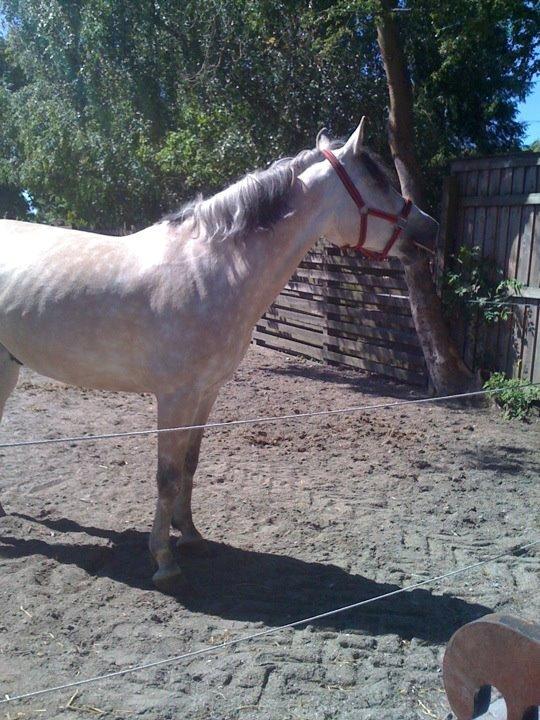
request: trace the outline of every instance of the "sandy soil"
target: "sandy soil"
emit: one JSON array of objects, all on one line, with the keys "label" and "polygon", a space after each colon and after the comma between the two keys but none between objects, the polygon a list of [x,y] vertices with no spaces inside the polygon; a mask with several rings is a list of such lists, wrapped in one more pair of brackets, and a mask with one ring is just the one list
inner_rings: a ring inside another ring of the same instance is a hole
[{"label": "sandy soil", "polygon": [[[194,516],[202,532],[212,541],[213,556],[207,559],[181,558],[188,586],[177,598],[153,590],[147,540],[154,504],[155,437],[0,451],[0,497],[9,515],[0,520],[0,672],[1,694],[25,692],[193,650],[360,600],[458,567],[538,536],[540,424],[506,423],[497,412],[422,405],[264,427],[244,427],[207,433],[196,482]],[[81,688],[75,698],[70,690],[0,708],[0,718],[214,719],[275,720],[447,718],[449,711],[442,688],[440,668],[444,644],[461,624],[497,609],[532,619],[538,616],[540,554],[531,551],[519,557],[507,557],[468,574],[296,630],[285,631],[226,650]],[[216,403],[212,419],[227,419],[414,397],[410,388],[253,348]],[[25,372],[7,407],[0,440],[145,428],[154,424],[153,398],[77,390]]]}]

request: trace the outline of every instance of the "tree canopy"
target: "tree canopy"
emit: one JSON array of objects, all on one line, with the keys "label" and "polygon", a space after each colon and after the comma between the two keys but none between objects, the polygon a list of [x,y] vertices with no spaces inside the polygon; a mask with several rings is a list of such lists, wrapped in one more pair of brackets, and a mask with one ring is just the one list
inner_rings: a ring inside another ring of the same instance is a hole
[{"label": "tree canopy", "polygon": [[[369,117],[371,141],[376,150],[386,152],[387,87],[375,34],[379,0],[206,0],[169,0],[0,0],[8,33],[0,44],[0,215],[25,217],[28,197],[39,220],[110,232],[149,224],[198,192],[212,193],[242,173],[313,144],[316,131],[324,124],[336,135],[351,131],[362,113]],[[517,120],[517,103],[526,96],[539,63],[535,45],[540,34],[540,13],[534,0],[411,0],[395,4],[412,81],[418,154],[436,195],[437,173],[450,157],[466,153],[496,153],[519,147],[524,129]]]}]

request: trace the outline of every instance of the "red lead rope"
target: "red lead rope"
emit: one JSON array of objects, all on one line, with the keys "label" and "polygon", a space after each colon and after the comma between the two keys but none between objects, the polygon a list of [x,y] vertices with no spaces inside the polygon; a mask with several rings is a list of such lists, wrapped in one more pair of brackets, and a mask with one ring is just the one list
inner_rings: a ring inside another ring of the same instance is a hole
[{"label": "red lead rope", "polygon": [[[405,227],[413,204],[411,200],[406,199],[400,215],[395,215],[377,209],[367,208],[366,204],[343,165],[330,150],[323,149],[322,153],[331,164],[349,194],[359,209],[360,217],[359,242],[352,248],[373,260],[386,260],[391,249]],[[369,215],[385,220],[394,224],[394,228],[391,237],[382,252],[368,250],[364,247],[367,237],[367,220]]]}]

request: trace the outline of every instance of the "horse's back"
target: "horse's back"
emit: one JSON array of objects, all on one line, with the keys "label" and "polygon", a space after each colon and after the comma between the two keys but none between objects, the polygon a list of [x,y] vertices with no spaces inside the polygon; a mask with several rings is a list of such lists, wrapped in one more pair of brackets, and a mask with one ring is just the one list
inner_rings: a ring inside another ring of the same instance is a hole
[{"label": "horse's back", "polygon": [[6,220],[0,222],[0,342],[18,359],[41,373],[70,383],[93,385],[98,387],[117,385],[120,390],[134,385],[129,375],[138,374],[140,363],[136,359],[142,328],[147,322],[145,310],[148,306],[145,294],[144,267],[148,262],[148,252],[139,253],[139,249],[153,236],[153,246],[162,245],[156,232],[123,237],[112,237],[63,228]]}]

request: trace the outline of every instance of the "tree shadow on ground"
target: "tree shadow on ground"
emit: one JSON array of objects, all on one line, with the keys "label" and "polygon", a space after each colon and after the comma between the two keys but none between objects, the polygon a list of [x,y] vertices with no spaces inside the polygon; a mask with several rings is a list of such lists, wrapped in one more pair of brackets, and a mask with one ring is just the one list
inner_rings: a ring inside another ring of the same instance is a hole
[{"label": "tree shadow on ground", "polygon": [[283,367],[267,367],[263,369],[269,374],[290,377],[300,377],[340,385],[361,394],[389,397],[402,400],[424,397],[428,394],[427,388],[413,386],[388,379],[381,376],[365,375],[360,372],[356,372],[345,367],[322,365],[318,366],[292,362]]},{"label": "tree shadow on ground", "polygon": [[465,448],[462,452],[463,457],[480,470],[490,470],[501,476],[519,475],[526,471],[540,473],[540,464],[538,457],[537,449],[510,445],[498,446],[491,444],[470,449]]},{"label": "tree shadow on ground", "polygon": [[[399,589],[397,585],[380,583],[359,575],[353,575],[334,565],[300,560],[287,556],[246,550],[219,543],[210,543],[212,556],[202,559],[179,557],[185,578],[176,596],[177,601],[190,611],[234,620],[263,623],[268,626],[278,626]],[[70,544],[0,535],[0,558],[11,559],[40,555],[54,560],[61,564],[76,565],[95,577],[106,577],[134,588],[152,590],[151,578],[154,568],[147,549],[147,534],[134,530],[119,532],[82,525],[67,519],[38,519],[22,514],[13,514],[22,520],[39,523],[58,533],[78,533],[109,540],[112,546],[70,540]],[[416,637],[434,643],[445,643],[457,628],[493,610],[479,604],[470,603],[450,595],[434,595],[431,590],[418,589],[313,623],[318,626],[343,631],[360,631],[371,635],[396,634],[405,639]]]}]

